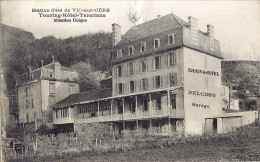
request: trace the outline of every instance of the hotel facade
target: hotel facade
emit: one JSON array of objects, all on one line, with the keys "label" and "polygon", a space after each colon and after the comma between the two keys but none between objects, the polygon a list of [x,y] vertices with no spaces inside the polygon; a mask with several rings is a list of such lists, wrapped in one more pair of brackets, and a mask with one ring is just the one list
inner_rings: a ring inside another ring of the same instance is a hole
[{"label": "hotel facade", "polygon": [[[188,23],[173,14],[169,14],[130,28],[122,37],[121,34],[121,27],[117,24],[112,24],[113,53],[112,54],[112,89],[106,89],[89,92],[84,92],[72,95],[59,102],[53,106],[53,121],[56,126],[70,127],[76,132],[81,133],[92,128],[93,124],[98,124],[113,132],[117,133],[146,130],[151,133],[172,135],[177,133],[192,134],[202,134],[206,132],[220,132],[220,125],[222,121],[221,114],[223,113],[221,102],[221,64],[220,43],[214,37],[214,27],[211,25],[207,25],[207,31],[203,32],[198,29],[198,20],[192,17],[188,17]],[[64,115],[64,111],[68,112]]]}]

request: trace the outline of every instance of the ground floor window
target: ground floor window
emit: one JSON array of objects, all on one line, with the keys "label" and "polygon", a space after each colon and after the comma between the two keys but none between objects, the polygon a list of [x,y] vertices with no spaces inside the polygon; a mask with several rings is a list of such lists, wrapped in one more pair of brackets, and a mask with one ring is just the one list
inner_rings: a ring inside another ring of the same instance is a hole
[{"label": "ground floor window", "polygon": [[130,102],[130,109],[131,113],[135,113],[136,109],[136,104],[135,100],[131,99]]},{"label": "ground floor window", "polygon": [[156,97],[155,101],[156,103],[156,110],[161,110],[161,97]]},{"label": "ground floor window", "polygon": [[119,100],[118,103],[118,114],[123,114],[123,104],[121,100]]},{"label": "ground floor window", "polygon": [[213,121],[213,126],[214,130],[217,130],[217,118],[214,118]]},{"label": "ground floor window", "polygon": [[69,112],[68,108],[64,108],[66,109],[61,109],[61,118],[64,118],[69,117]]},{"label": "ground floor window", "polygon": [[176,94],[170,94],[170,108],[172,109],[176,109]]},{"label": "ground floor window", "polygon": [[111,113],[111,108],[109,107],[104,107],[100,108],[99,112],[100,110],[100,114],[101,116],[106,115],[110,115]]},{"label": "ground floor window", "polygon": [[148,101],[146,97],[142,99],[142,103],[143,111],[148,111]]}]

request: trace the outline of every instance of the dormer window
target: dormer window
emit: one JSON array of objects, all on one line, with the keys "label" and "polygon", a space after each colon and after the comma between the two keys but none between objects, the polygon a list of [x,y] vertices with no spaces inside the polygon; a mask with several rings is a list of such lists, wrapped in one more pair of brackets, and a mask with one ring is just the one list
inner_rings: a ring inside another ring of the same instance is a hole
[{"label": "dormer window", "polygon": [[168,45],[171,45],[175,43],[174,38],[174,34],[170,34],[169,36],[168,34]]},{"label": "dormer window", "polygon": [[140,53],[141,52],[147,51],[146,50],[146,42],[142,42],[141,45]]},{"label": "dormer window", "polygon": [[156,39],[154,39],[154,48],[159,48],[160,46],[160,39],[158,38]]},{"label": "dormer window", "polygon": [[122,49],[118,49],[117,52],[117,58],[123,57],[122,56]]},{"label": "dormer window", "polygon": [[129,46],[129,55],[133,55],[134,54],[134,50],[133,46]]}]

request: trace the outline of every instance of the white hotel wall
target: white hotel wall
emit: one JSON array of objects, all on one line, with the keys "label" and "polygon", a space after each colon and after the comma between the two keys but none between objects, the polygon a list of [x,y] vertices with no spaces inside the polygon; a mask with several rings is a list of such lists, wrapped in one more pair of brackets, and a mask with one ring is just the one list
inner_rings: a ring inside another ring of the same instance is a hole
[{"label": "white hotel wall", "polygon": [[[186,134],[202,134],[204,130],[203,131],[205,121],[205,117],[209,116],[218,115],[222,113],[221,100],[221,61],[220,59],[201,52],[199,52],[185,47],[183,48],[184,66],[184,98],[185,120],[185,130]],[[188,72],[188,68],[196,69],[213,71],[218,72],[218,76]],[[217,97],[211,97],[188,94],[189,90],[192,91],[215,93]],[[192,103],[202,104],[209,105],[209,108],[205,108],[192,106]],[[208,83],[205,82],[208,78]]]}]

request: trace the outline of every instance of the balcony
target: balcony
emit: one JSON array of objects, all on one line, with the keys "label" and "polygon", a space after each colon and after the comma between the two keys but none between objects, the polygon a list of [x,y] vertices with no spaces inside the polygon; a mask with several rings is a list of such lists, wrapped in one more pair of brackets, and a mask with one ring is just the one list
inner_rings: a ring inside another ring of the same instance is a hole
[{"label": "balcony", "polygon": [[127,112],[123,114],[115,114],[103,116],[91,117],[84,117],[84,114],[79,114],[78,118],[75,121],[75,122],[80,123],[87,123],[106,122],[110,122],[121,121],[126,120],[124,121],[131,120],[147,120],[151,118],[153,119],[166,117],[177,118],[184,118],[184,110],[180,110],[172,109],[168,111],[159,110],[155,110],[150,112],[148,111],[129,112]]}]

